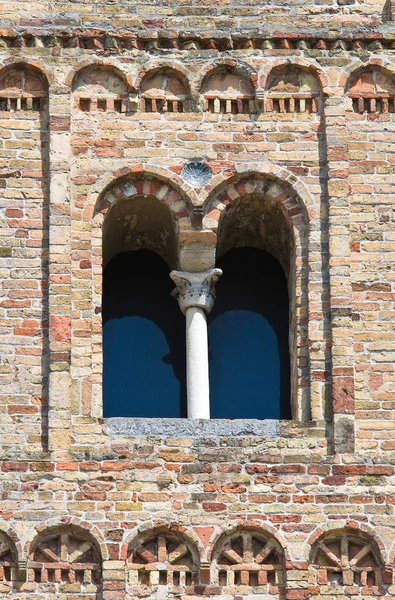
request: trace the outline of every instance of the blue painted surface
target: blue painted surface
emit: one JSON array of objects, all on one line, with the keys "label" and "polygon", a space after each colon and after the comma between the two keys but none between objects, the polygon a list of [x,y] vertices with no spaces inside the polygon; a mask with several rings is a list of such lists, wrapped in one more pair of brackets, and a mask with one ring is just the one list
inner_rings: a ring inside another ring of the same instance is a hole
[{"label": "blue painted surface", "polygon": [[147,250],[125,252],[114,257],[104,270],[103,283],[103,385],[104,417],[179,417],[186,416],[185,375],[185,318],[182,314],[175,299],[170,296],[173,285],[169,275],[168,265],[155,253]]},{"label": "blue painted surface", "polygon": [[223,269],[223,274],[216,286],[217,298],[209,318],[210,403],[212,418],[246,418],[269,419],[290,418],[290,387],[288,337],[288,296],[285,276],[279,263],[267,252],[252,248],[237,248],[226,253],[218,262],[217,266]]}]

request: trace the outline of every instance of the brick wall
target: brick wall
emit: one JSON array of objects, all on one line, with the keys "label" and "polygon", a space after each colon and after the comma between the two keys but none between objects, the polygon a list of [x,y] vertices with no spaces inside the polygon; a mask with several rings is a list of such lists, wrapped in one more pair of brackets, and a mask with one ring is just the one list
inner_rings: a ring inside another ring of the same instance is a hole
[{"label": "brick wall", "polygon": [[[132,597],[262,595],[300,600],[312,596],[393,596],[394,526],[394,450],[395,446],[394,393],[393,284],[394,57],[392,24],[381,24],[384,7],[377,4],[310,5],[297,3],[286,6],[186,5],[67,4],[45,5],[5,5],[2,13],[0,91],[0,233],[0,444],[0,594],[16,598],[118,599]],[[102,420],[101,331],[102,226],[113,205],[143,196],[158,200],[173,220],[179,262],[187,264],[197,246],[207,265],[215,259],[216,238],[228,207],[269,210],[274,230],[283,231],[290,249],[276,241],[272,248],[287,272],[291,302],[292,422],[262,424],[110,423]],[[203,162],[212,172],[201,189],[184,178],[183,166],[191,160]],[[319,26],[331,15],[331,30]],[[256,20],[267,14],[259,32]]]}]

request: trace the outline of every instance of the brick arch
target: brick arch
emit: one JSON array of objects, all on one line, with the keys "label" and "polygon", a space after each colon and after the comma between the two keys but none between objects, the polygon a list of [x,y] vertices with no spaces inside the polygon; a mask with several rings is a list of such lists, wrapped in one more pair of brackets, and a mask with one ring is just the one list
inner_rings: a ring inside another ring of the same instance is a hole
[{"label": "brick arch", "polygon": [[232,58],[224,58],[222,59],[217,59],[203,66],[196,76],[195,81],[195,90],[200,91],[205,80],[212,75],[223,69],[227,69],[239,76],[249,80],[253,88],[256,89],[258,77],[256,70],[246,62]]},{"label": "brick arch", "polygon": [[132,75],[124,69],[124,67],[118,60],[109,58],[105,59],[102,59],[95,57],[88,59],[84,58],[71,68],[67,74],[64,83],[72,88],[74,82],[83,70],[91,68],[103,67],[112,71],[124,81],[128,91],[133,91]]},{"label": "brick arch", "polygon": [[23,559],[22,553],[22,549],[17,536],[15,532],[10,528],[5,527],[4,529],[0,529],[0,587],[4,586],[7,591],[6,593],[11,590],[13,583],[17,578],[17,571],[19,568],[20,563]]},{"label": "brick arch", "polygon": [[269,539],[273,539],[282,551],[286,561],[290,560],[289,550],[285,539],[279,531],[269,523],[265,522],[263,525],[261,521],[253,521],[235,520],[228,523],[225,529],[218,528],[217,530],[210,540],[205,553],[205,561],[210,562],[212,561],[214,552],[218,545],[224,539],[229,536],[231,536],[239,531],[246,531],[255,532]]},{"label": "brick arch", "polygon": [[387,60],[379,58],[372,58],[364,62],[359,61],[357,62],[353,62],[342,69],[339,81],[339,86],[342,87],[345,94],[347,91],[347,86],[358,73],[374,69],[379,70],[393,79],[395,75],[395,65]]},{"label": "brick arch", "polygon": [[266,89],[267,83],[272,72],[283,67],[290,67],[294,66],[311,74],[318,80],[322,94],[324,94],[328,84],[328,80],[326,75],[322,69],[316,64],[306,59],[295,57],[287,59],[277,59],[271,62],[265,63],[259,74],[259,87],[262,89]]},{"label": "brick arch", "polygon": [[134,83],[136,91],[139,89],[144,78],[154,73],[158,73],[165,70],[171,71],[175,76],[180,78],[182,82],[186,85],[192,96],[193,92],[193,76],[190,70],[180,63],[173,60],[150,60],[140,69]]},{"label": "brick arch", "polygon": [[104,216],[115,202],[125,199],[129,199],[136,195],[151,196],[168,206],[175,221],[182,219],[191,219],[193,212],[193,208],[190,195],[184,192],[191,187],[174,174],[170,178],[168,172],[163,169],[155,168],[151,170],[142,167],[140,168],[125,168],[114,173],[115,177],[103,188],[98,196],[92,191],[90,205],[94,200],[93,217],[99,213]]},{"label": "brick arch", "polygon": [[327,536],[344,533],[356,536],[363,536],[367,539],[371,539],[375,544],[381,556],[383,564],[388,563],[388,553],[382,540],[375,530],[370,525],[350,520],[343,520],[339,521],[335,521],[329,524],[325,524],[316,528],[310,535],[305,542],[302,552],[302,558],[307,561],[310,561],[312,550],[315,545]]},{"label": "brick arch", "polygon": [[108,560],[109,555],[105,539],[102,533],[97,527],[90,523],[83,521],[76,517],[64,516],[65,517],[51,519],[43,521],[36,525],[30,533],[29,538],[24,547],[24,556],[28,557],[34,547],[37,540],[47,532],[57,530],[63,527],[71,527],[89,537],[93,540],[99,550],[102,561]]},{"label": "brick arch", "polygon": [[310,537],[314,540],[310,547],[308,562],[311,576],[317,587],[331,585],[350,586],[359,586],[363,589],[374,587],[379,589],[382,584],[392,583],[392,569],[385,569],[385,561],[383,557],[383,544],[371,531],[367,532],[356,523],[349,523],[342,527],[326,527],[325,531],[318,530]]},{"label": "brick arch", "polygon": [[201,553],[196,540],[190,531],[176,523],[165,523],[161,525],[157,523],[152,528],[146,522],[144,527],[140,527],[127,537],[127,541],[122,545],[120,558],[125,560],[126,572],[126,581],[132,595],[138,595],[145,590],[147,585],[151,587],[151,597],[162,597],[164,586],[183,588],[187,591],[200,583],[200,577]]},{"label": "brick arch", "polygon": [[8,59],[4,61],[0,61],[0,78],[5,71],[5,70],[15,68],[24,68],[32,71],[41,76],[47,88],[54,83],[55,80],[53,72],[48,69],[45,64],[37,60],[24,57],[23,60]]},{"label": "brick arch", "polygon": [[236,181],[255,177],[260,178],[264,177],[271,178],[287,186],[294,191],[298,197],[300,205],[301,211],[306,215],[306,219],[311,222],[319,219],[319,209],[309,191],[299,178],[286,169],[266,162],[263,163],[246,166],[235,166],[233,173],[229,176],[228,172],[223,172],[213,177],[209,183],[203,188],[199,194],[196,205],[203,208],[204,213],[206,214],[209,206],[218,193],[222,193],[226,187],[233,185]]},{"label": "brick arch", "polygon": [[200,564],[204,556],[205,549],[201,540],[194,530],[188,527],[183,526],[178,523],[166,520],[160,521],[155,519],[155,522],[151,521],[147,521],[140,523],[137,527],[130,531],[125,532],[124,538],[121,545],[120,558],[126,561],[129,549],[137,540],[143,540],[160,533],[176,534],[185,540],[191,547],[195,548],[197,555]]},{"label": "brick arch", "polygon": [[244,585],[249,587],[248,595],[260,594],[265,589],[265,594],[276,595],[280,594],[285,588],[286,560],[284,548],[275,535],[257,523],[252,522],[229,527],[218,538],[210,550],[209,559],[211,574],[211,583],[226,590],[230,587]]},{"label": "brick arch", "polygon": [[[271,173],[267,174],[247,172],[231,178],[216,186],[204,203],[203,210],[204,218],[203,222],[205,227],[215,231],[220,222],[220,218],[228,206],[237,200],[246,200],[250,196],[257,193],[273,198],[284,214],[288,223],[296,238],[308,238],[309,222],[309,217],[306,205],[290,183],[275,176]],[[300,234],[297,233],[300,228]]]}]

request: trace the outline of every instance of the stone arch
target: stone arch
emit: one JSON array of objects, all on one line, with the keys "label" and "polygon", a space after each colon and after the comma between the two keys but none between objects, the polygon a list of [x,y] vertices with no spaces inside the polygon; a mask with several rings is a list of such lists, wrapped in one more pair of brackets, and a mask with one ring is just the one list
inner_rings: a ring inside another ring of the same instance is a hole
[{"label": "stone arch", "polygon": [[18,574],[19,560],[21,556],[21,547],[15,533],[10,528],[6,532],[0,529],[0,592],[5,593],[9,592],[12,588],[13,582],[18,579]]},{"label": "stone arch", "polygon": [[345,85],[346,101],[346,110],[363,115],[365,113],[374,115],[381,114],[395,113],[395,81],[394,77],[395,73],[382,65],[374,64],[360,66],[349,75]]},{"label": "stone arch", "polygon": [[126,560],[127,584],[133,594],[138,594],[149,585],[151,597],[161,597],[165,589],[167,596],[179,595],[183,590],[185,594],[193,592],[194,586],[199,585],[200,565],[200,553],[194,537],[183,526],[174,523],[156,526],[152,528],[139,528],[139,532],[134,536],[128,535],[128,542],[124,542],[120,556]]},{"label": "stone arch", "polygon": [[54,591],[58,594],[74,591],[84,592],[88,598],[98,598],[102,587],[102,564],[103,558],[100,544],[88,529],[70,521],[63,520],[61,525],[50,524],[46,527],[36,527],[37,535],[29,544],[27,555],[27,579],[31,585],[36,584],[38,591],[41,584],[52,585]]},{"label": "stone arch", "polygon": [[232,59],[225,59],[211,64],[209,69],[204,72],[199,74],[199,83],[200,97],[203,111],[213,113],[238,114],[242,113],[246,114],[256,112],[256,94],[257,76],[250,66]]},{"label": "stone arch", "polygon": [[266,593],[272,595],[279,595],[284,591],[285,581],[285,568],[286,564],[284,548],[274,535],[270,534],[261,527],[251,525],[229,528],[220,536],[212,547],[210,554],[211,570],[211,583],[222,588],[224,593],[231,593],[231,589],[237,592],[238,586],[247,586],[250,595]]},{"label": "stone arch", "polygon": [[348,524],[343,527],[326,528],[326,530],[317,530],[310,538],[309,569],[313,583],[319,586],[358,586],[372,589],[372,595],[376,595],[372,588],[378,588],[384,583],[389,583],[386,579],[382,551],[383,547],[381,541],[378,544],[377,537],[371,535],[358,526]]}]

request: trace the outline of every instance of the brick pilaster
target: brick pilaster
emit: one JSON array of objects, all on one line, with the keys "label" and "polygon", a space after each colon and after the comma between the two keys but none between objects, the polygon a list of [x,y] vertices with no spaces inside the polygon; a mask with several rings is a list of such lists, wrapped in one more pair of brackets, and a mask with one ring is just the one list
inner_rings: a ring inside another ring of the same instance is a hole
[{"label": "brick pilaster", "polygon": [[59,458],[67,454],[70,443],[70,357],[71,335],[71,271],[70,267],[71,235],[69,180],[70,154],[70,96],[68,87],[54,85],[50,91],[50,166],[51,170],[50,185],[49,246],[49,310],[50,320],[49,345],[50,351],[49,372],[49,413],[48,436],[49,450],[57,454]]},{"label": "brick pilaster", "polygon": [[354,452],[354,357],[352,325],[350,244],[350,219],[347,136],[343,90],[339,88],[330,88],[325,107],[328,181],[327,186],[328,195],[327,200],[330,294],[331,346],[331,358],[333,429],[334,453]]}]

